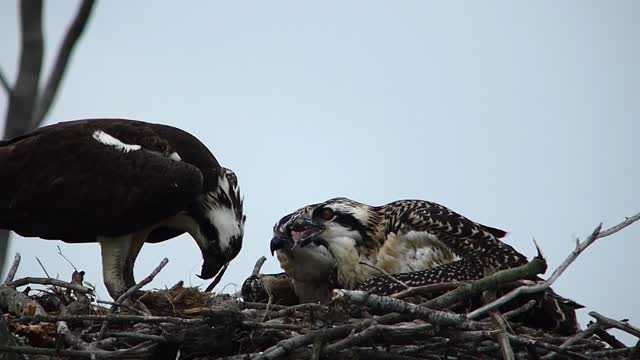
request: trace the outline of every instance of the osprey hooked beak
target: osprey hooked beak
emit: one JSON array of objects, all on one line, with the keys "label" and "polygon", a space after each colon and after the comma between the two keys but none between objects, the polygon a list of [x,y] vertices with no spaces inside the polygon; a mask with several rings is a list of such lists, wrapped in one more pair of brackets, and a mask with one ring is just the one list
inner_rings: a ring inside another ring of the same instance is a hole
[{"label": "osprey hooked beak", "polygon": [[200,279],[207,280],[212,278],[217,275],[220,271],[228,262],[224,258],[220,256],[216,256],[206,255],[203,252],[203,264],[201,270],[201,274],[197,275]]}]

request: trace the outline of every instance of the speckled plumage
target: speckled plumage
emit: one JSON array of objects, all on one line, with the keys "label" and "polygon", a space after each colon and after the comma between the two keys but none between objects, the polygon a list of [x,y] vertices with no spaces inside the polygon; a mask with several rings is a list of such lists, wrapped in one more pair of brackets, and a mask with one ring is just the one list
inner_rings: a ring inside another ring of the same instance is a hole
[{"label": "speckled plumage", "polygon": [[[353,288],[364,282],[373,291],[387,293],[385,286],[396,286],[389,283],[371,279],[380,275],[379,271],[360,262],[367,263],[392,274],[407,273],[405,277],[412,284],[475,279],[500,269],[526,264],[526,258],[507,244],[499,240],[506,232],[477,223],[439,204],[421,200],[400,200],[381,206],[371,206],[344,198],[335,198],[314,206],[313,210],[295,216],[292,227],[296,227],[296,220],[300,225],[306,220],[317,224],[324,229],[315,236],[314,243],[326,245],[336,259],[339,283],[344,287]],[[330,220],[324,220],[318,215],[330,208],[335,216]]]}]

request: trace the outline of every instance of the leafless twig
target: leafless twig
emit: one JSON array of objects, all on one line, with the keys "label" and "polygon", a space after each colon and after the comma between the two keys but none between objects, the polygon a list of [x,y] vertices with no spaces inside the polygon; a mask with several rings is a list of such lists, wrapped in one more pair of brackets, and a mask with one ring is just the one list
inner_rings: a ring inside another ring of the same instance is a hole
[{"label": "leafless twig", "polygon": [[[144,286],[152,281],[157,275],[168,263],[168,259],[164,258],[156,268],[144,279],[129,289],[119,296],[115,303],[117,304],[121,304],[132,295],[139,290]],[[108,320],[105,320],[102,325],[98,335],[98,339],[103,339],[108,326]],[[115,312],[118,307],[114,305],[110,307],[109,313],[111,314],[115,313]]]},{"label": "leafless twig", "polygon": [[81,285],[76,284],[57,279],[51,278],[42,278],[27,277],[18,279],[5,285],[13,287],[18,287],[30,284],[46,285],[50,285],[74,290],[84,294],[91,293],[92,290]]},{"label": "leafless twig", "polygon": [[59,245],[57,246],[58,252],[58,254],[71,265],[74,270],[74,271],[78,272],[77,268],[74,265],[62,252],[62,251]]},{"label": "leafless twig", "polygon": [[51,278],[51,277],[44,266],[40,259],[37,257],[35,257],[40,266],[44,273],[47,278]]},{"label": "leafless twig", "polygon": [[615,328],[625,332],[634,336],[640,339],[640,329],[631,325],[626,322],[617,321],[602,315],[594,311],[588,313],[593,317],[605,327],[608,328]]},{"label": "leafless twig", "polygon": [[640,213],[626,219],[621,223],[601,232],[602,224],[598,225],[591,234],[582,243],[576,238],[576,247],[572,252],[547,280],[539,284],[528,286],[522,286],[515,289],[491,303],[486,305],[466,315],[470,319],[474,319],[479,317],[491,310],[499,307],[519,296],[526,294],[536,293],[548,289],[578,256],[589,246],[598,239],[609,236],[640,220]]},{"label": "leafless twig", "polygon": [[263,265],[266,261],[267,259],[265,256],[261,256],[256,262],[252,271],[252,275],[258,275]]},{"label": "leafless twig", "polygon": [[3,283],[5,285],[12,281],[13,281],[21,260],[21,256],[20,253],[16,253],[14,259],[14,260],[9,270]]},{"label": "leafless twig", "polygon": [[338,289],[333,291],[333,298],[336,299],[344,298],[355,304],[369,306],[379,311],[390,312],[395,312],[409,314],[413,317],[421,319],[439,325],[444,325],[455,326],[466,329],[477,329],[481,326],[477,323],[467,320],[465,316],[458,314],[426,308],[386,296],[373,295],[363,291],[357,291]]},{"label": "leafless twig", "polygon": [[426,302],[420,305],[431,308],[441,309],[463,299],[490,289],[495,289],[501,284],[509,283],[518,280],[542,273],[546,270],[546,262],[542,257],[536,256],[526,264],[513,268],[502,270],[485,277],[462,286],[454,290]]}]

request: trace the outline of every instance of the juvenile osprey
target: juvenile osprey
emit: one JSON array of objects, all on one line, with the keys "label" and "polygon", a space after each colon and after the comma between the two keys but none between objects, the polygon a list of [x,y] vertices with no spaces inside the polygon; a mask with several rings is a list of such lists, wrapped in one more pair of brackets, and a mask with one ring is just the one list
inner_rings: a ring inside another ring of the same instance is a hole
[{"label": "juvenile osprey", "polygon": [[[476,223],[439,204],[420,200],[407,200],[397,201],[381,206],[371,206],[343,198],[336,198],[297,211],[282,219],[284,236],[289,235],[293,251],[301,251],[311,246],[313,250],[328,249],[336,264],[337,276],[335,280],[324,279],[328,284],[350,289],[356,288],[380,295],[387,295],[403,290],[402,286],[379,273],[380,268],[410,286],[418,286],[433,283],[478,279],[496,271],[526,264],[527,258],[499,239],[506,235],[505,231]],[[531,325],[565,333],[574,333],[578,328],[574,310],[583,307],[548,290],[538,298],[538,312],[526,319]],[[299,267],[311,272],[318,262],[316,258],[309,255],[305,263],[288,264],[288,268]]]},{"label": "juvenile osprey", "polygon": [[309,217],[317,204],[313,204],[299,209],[281,219],[273,227],[273,237],[270,244],[271,254],[275,253],[282,268],[291,280],[295,293],[301,303],[313,302],[326,302],[329,298],[330,292],[335,286],[336,262],[327,248],[313,244],[303,247],[295,245],[301,238],[300,233],[292,238],[291,225],[300,217]]},{"label": "juvenile osprey", "polygon": [[237,255],[241,248],[245,218],[236,176],[231,170],[221,167],[207,147],[191,134],[170,126],[120,119],[95,119],[65,122],[41,128],[20,137],[0,142],[0,228],[11,230],[23,236],[62,240],[69,243],[98,242],[101,246],[104,283],[114,299],[135,284],[132,267],[144,242],[162,242],[188,231],[200,248],[204,262],[199,276],[205,279],[212,278]]},{"label": "juvenile osprey", "polygon": [[404,273],[439,267],[443,271],[439,281],[463,280],[476,279],[496,270],[525,264],[528,260],[510,246],[499,240],[506,235],[505,231],[476,223],[439,204],[420,200],[407,200],[397,201],[381,206],[371,206],[343,198],[335,198],[315,206],[308,216],[298,216],[291,224],[291,235],[303,248],[309,244],[322,245],[328,249],[336,260],[338,283],[347,288],[353,288],[370,278],[382,275],[374,267],[382,269],[391,274]]}]

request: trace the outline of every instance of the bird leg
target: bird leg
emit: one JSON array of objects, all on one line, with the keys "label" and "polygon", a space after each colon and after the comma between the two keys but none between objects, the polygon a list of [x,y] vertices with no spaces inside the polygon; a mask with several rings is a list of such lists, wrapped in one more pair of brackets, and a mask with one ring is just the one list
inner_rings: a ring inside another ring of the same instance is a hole
[{"label": "bird leg", "polygon": [[132,239],[128,253],[125,260],[123,272],[123,278],[127,289],[133,287],[136,283],[134,275],[134,267],[135,261],[146,239],[146,234],[133,234]]},{"label": "bird leg", "polygon": [[98,241],[101,247],[101,252],[104,283],[111,297],[115,300],[126,291],[128,287],[125,281],[125,268],[132,246],[132,235],[117,237],[99,237]]}]

